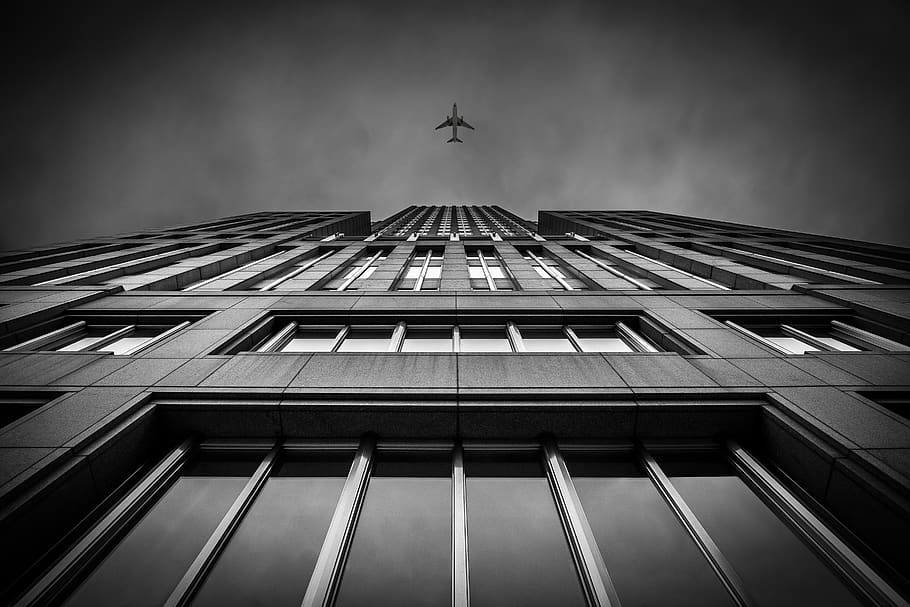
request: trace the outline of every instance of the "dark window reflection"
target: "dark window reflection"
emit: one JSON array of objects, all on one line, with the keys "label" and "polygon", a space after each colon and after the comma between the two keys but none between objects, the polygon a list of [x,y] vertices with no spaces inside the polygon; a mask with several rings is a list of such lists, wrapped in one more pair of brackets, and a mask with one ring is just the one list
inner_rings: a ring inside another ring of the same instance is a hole
[{"label": "dark window reflection", "polygon": [[412,458],[380,454],[371,477],[343,576],[336,603],[339,607],[392,605],[424,606],[449,605],[451,601],[451,455],[447,453],[436,457],[424,455]]},{"label": "dark window reflection", "polygon": [[749,593],[759,605],[802,607],[806,605],[852,606],[861,604],[844,585],[743,482],[724,462],[718,459],[675,458],[661,463],[673,483],[709,534],[739,574]]},{"label": "dark window reflection", "polygon": [[73,607],[121,606],[126,607],[157,607],[165,601],[206,542],[246,483],[256,466],[256,462],[201,461],[190,465],[126,536],[63,604]]},{"label": "dark window reflection", "polygon": [[469,457],[466,462],[469,576],[472,607],[495,606],[548,607],[586,604],[569,549],[550,490],[537,456],[526,458],[510,458],[500,455],[495,458]]},{"label": "dark window reflection", "polygon": [[693,541],[652,483],[630,459],[606,459],[607,456],[587,457],[566,454],[568,468],[608,570],[624,607],[660,605],[671,606],[718,606],[733,605],[732,600]]},{"label": "dark window reflection", "polygon": [[352,461],[352,454],[339,454],[334,456],[305,456],[299,461],[284,461],[268,480],[252,505],[193,601],[193,606],[300,606]]}]

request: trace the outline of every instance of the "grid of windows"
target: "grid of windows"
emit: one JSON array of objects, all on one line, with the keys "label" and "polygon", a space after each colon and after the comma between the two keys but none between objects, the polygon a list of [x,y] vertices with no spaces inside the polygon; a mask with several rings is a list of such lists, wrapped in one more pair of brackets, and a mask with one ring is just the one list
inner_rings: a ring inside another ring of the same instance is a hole
[{"label": "grid of windows", "polygon": [[517,605],[773,605],[800,607],[809,604],[849,607],[864,604],[858,597],[891,590],[821,519],[799,504],[791,493],[749,453],[733,442],[658,450],[642,447],[560,444],[547,435],[537,444],[380,442],[368,434],[358,443],[289,441],[256,448],[220,442],[196,446],[190,439],[172,451],[74,546],[26,594],[20,604],[33,604],[57,596],[69,607],[103,605],[113,596],[129,605],[250,605],[267,595],[271,605]]},{"label": "grid of windows", "polygon": [[658,352],[658,347],[626,322],[618,321],[612,324],[558,326],[508,323],[492,325],[469,324],[461,325],[426,324],[409,324],[402,321],[394,325],[308,325],[292,321],[282,326],[273,334],[263,338],[251,349],[260,352]]}]

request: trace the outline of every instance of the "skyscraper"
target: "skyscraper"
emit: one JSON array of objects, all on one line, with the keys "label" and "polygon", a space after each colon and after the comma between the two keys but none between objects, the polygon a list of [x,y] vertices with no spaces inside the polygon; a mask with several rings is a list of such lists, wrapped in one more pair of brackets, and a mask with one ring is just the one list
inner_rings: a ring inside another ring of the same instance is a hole
[{"label": "skyscraper", "polygon": [[541,211],[535,223],[495,205],[414,206],[372,224],[368,212],[274,212],[7,253],[0,256],[0,511],[5,601],[17,605],[852,605],[906,605],[910,583],[910,249],[645,211]]}]

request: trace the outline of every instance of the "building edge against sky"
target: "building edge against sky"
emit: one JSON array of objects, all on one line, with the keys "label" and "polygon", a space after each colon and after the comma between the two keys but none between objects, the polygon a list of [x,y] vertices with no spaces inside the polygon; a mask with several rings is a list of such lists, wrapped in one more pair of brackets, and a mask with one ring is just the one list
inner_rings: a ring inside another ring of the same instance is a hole
[{"label": "building edge against sky", "polygon": [[413,205],[375,223],[366,211],[267,212],[0,254],[0,535],[3,539],[3,601],[15,604],[104,605],[114,595],[130,604],[249,604],[267,594],[272,605],[397,604],[576,604],[905,605],[910,583],[910,249],[647,211],[541,211],[533,222],[496,205]]}]

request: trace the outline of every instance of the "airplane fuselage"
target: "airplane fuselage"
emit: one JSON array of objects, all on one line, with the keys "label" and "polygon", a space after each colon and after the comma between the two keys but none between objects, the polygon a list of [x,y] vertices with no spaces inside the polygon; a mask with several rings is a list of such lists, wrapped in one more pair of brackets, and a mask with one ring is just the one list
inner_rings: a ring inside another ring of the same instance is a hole
[{"label": "airplane fuselage", "polygon": [[452,135],[453,139],[457,139],[457,130],[458,120],[457,107],[457,103],[453,103],[452,118],[451,116],[452,124]]}]

